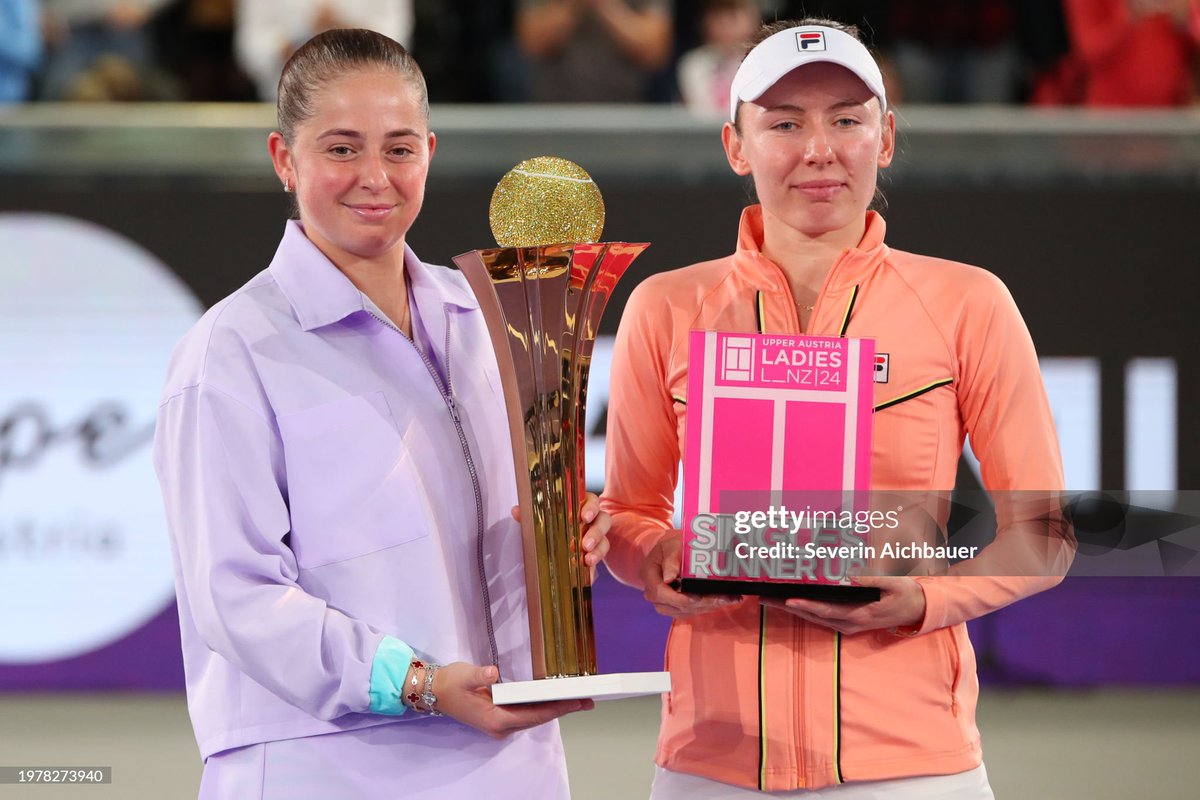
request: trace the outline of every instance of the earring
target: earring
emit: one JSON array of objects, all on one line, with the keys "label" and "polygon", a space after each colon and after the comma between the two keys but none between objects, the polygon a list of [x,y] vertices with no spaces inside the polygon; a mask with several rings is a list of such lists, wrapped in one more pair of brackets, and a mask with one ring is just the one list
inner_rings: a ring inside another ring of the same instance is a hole
[{"label": "earring", "polygon": [[285,178],[283,184],[283,190],[287,193],[291,193],[292,189],[289,178]]}]

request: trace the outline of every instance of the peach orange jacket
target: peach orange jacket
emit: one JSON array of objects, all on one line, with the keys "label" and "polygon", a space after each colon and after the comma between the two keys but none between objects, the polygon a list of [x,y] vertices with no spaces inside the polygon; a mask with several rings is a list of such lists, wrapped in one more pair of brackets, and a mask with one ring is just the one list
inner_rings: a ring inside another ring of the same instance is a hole
[{"label": "peach orange jacket", "polygon": [[[656,762],[666,768],[767,791],[815,788],[842,782],[962,772],[981,763],[980,736],[974,720],[978,688],[974,656],[964,622],[1055,584],[1057,577],[919,577],[926,601],[924,621],[907,636],[881,630],[845,636],[749,599],[729,609],[673,622],[665,656],[674,687],[665,699]],[[885,221],[872,211],[860,246],[841,253],[820,291],[807,334],[871,337],[890,360],[888,383],[876,383],[872,465],[873,488],[901,490],[951,490],[965,436],[969,433],[986,489],[1062,490],[1060,453],[1031,338],[1008,291],[994,275],[975,267],[892,250],[884,244]],[[673,496],[685,436],[688,332],[695,329],[800,333],[798,317],[784,273],[761,253],[762,209],[753,206],[743,213],[737,250],[732,256],[652,276],[634,289],[619,327],[611,379],[604,506],[614,518],[608,565],[620,580],[640,588],[638,569],[645,555],[671,527]],[[998,531],[1013,523],[1001,517]]]}]

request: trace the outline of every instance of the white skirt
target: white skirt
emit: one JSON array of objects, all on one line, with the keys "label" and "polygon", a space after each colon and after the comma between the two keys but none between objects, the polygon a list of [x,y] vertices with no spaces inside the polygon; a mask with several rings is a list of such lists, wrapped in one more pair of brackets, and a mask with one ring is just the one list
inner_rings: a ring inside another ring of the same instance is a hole
[{"label": "white skirt", "polygon": [[854,782],[831,786],[816,790],[801,790],[766,793],[727,784],[697,776],[656,767],[650,800],[760,800],[766,797],[794,800],[996,800],[987,779],[986,768],[982,765],[963,773],[941,776],[926,776],[880,781]]}]

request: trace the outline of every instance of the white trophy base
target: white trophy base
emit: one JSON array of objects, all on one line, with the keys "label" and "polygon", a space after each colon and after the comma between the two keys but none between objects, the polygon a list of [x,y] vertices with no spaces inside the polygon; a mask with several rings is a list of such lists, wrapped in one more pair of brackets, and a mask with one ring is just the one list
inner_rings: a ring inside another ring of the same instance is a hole
[{"label": "white trophy base", "polygon": [[637,672],[556,678],[496,684],[492,685],[492,699],[496,705],[590,698],[596,700],[611,700],[664,693],[670,691],[670,674],[666,672]]}]

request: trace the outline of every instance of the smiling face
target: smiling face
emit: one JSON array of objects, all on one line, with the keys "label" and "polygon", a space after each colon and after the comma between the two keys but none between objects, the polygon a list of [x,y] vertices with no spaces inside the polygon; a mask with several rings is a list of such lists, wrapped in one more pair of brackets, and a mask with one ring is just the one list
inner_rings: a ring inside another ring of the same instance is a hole
[{"label": "smiling face", "polygon": [[272,133],[269,142],[273,162],[281,182],[287,180],[294,189],[306,235],[339,267],[358,261],[401,258],[406,235],[422,206],[427,171],[437,142],[428,125],[420,95],[409,79],[389,69],[367,69],[351,72],[325,84],[312,96],[312,114],[296,127],[290,143],[278,132]]},{"label": "smiling face", "polygon": [[737,174],[752,176],[766,220],[779,220],[797,233],[813,238],[844,232],[851,237],[863,228],[865,213],[875,193],[878,169],[889,166],[894,150],[895,133],[893,113],[881,114],[879,101],[854,73],[838,65],[823,62],[804,65],[787,74],[755,101],[743,103],[738,114],[740,132],[727,122],[722,135],[730,165]]}]

